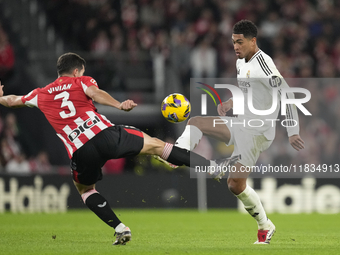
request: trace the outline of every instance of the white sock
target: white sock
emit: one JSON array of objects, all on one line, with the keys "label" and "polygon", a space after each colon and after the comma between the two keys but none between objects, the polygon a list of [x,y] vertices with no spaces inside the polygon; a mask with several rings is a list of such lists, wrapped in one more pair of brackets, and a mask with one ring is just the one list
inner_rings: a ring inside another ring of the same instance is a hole
[{"label": "white sock", "polygon": [[175,146],[185,149],[192,151],[198,144],[203,135],[203,134],[200,130],[200,129],[195,126],[191,125],[187,125],[181,136],[176,140]]},{"label": "white sock", "polygon": [[123,231],[126,226],[122,223],[120,223],[115,229],[115,231],[119,233]]},{"label": "white sock", "polygon": [[237,198],[241,200],[244,205],[245,208],[252,217],[257,221],[258,225],[258,229],[264,229],[266,226],[267,220],[268,220],[265,212],[259,197],[255,190],[251,188],[251,187],[247,185],[245,190],[243,192],[238,195],[236,195]]}]

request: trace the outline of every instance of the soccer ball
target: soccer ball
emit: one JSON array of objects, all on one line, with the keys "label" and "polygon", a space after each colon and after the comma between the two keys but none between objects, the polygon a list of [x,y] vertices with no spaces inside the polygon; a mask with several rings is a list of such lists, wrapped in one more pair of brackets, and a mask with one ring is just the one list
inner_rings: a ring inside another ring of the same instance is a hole
[{"label": "soccer ball", "polygon": [[177,123],[181,122],[185,120],[189,117],[191,110],[191,106],[189,100],[181,94],[177,93],[173,93],[175,94],[171,94],[164,99],[161,106],[161,110],[163,115],[168,121],[173,123]]}]

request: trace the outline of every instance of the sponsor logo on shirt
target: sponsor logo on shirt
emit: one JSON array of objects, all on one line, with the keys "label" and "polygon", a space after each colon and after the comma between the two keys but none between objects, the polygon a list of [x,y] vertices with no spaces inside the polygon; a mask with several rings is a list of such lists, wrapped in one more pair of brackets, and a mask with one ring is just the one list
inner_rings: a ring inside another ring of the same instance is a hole
[{"label": "sponsor logo on shirt", "polygon": [[276,76],[272,76],[269,80],[269,83],[271,87],[279,87],[282,83],[282,81],[280,77]]},{"label": "sponsor logo on shirt", "polygon": [[96,85],[97,85],[96,79],[95,81],[93,78],[89,81],[92,83]]},{"label": "sponsor logo on shirt", "polygon": [[72,131],[68,136],[69,140],[72,142],[77,138],[83,133],[87,130],[91,128],[99,122],[102,121],[97,117],[99,116],[96,116],[92,119],[90,118],[85,121],[84,122],[83,124],[78,126],[76,129],[72,130]]}]

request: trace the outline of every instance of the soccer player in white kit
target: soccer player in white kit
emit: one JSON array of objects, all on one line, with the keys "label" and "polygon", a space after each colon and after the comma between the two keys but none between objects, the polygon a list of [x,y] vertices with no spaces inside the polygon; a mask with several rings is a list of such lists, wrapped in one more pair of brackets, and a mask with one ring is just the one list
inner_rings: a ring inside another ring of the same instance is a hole
[{"label": "soccer player in white kit", "polygon": [[[277,119],[279,110],[281,89],[288,86],[277,69],[271,57],[258,48],[257,43],[257,28],[254,23],[248,20],[242,20],[234,24],[232,38],[235,52],[238,58],[236,63],[238,84],[246,99],[250,88],[252,91],[253,105],[256,110],[267,110],[272,106],[273,94],[278,92],[278,97],[276,110],[272,114],[264,116],[256,115],[249,110],[247,100],[245,102],[245,114],[234,118],[225,116],[228,111],[233,108],[233,100],[232,98],[218,106],[218,113],[221,117],[221,124],[216,125],[216,117],[204,117],[198,116],[190,119],[183,133],[176,142],[176,146],[190,150],[194,149],[204,134],[211,137],[224,142],[228,145],[234,144],[234,151],[232,156],[241,155],[241,159],[235,164],[236,169],[239,173],[230,173],[227,182],[229,190],[243,203],[245,208],[252,217],[257,221],[258,227],[258,232],[256,244],[269,244],[272,237],[275,231],[275,226],[267,217],[258,195],[246,182],[249,173],[240,173],[241,167],[254,166],[261,152],[267,149],[271,144],[275,136],[275,121],[265,121],[265,119]],[[299,135],[298,115],[295,105],[287,105],[286,112],[286,122],[289,141],[293,148],[298,151],[304,148],[304,142]],[[263,126],[255,128],[247,124],[250,119],[258,119],[263,120]],[[287,97],[291,99],[295,97],[293,93],[287,93]],[[232,125],[233,121],[235,123],[244,123],[244,125]]]}]

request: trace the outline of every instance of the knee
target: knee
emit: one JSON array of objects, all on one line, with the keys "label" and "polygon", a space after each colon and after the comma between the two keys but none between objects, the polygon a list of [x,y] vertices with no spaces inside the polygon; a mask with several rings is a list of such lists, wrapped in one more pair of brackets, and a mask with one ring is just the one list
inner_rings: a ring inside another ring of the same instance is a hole
[{"label": "knee", "polygon": [[234,178],[228,178],[227,182],[228,188],[233,194],[238,195],[243,192],[246,187],[246,179]]},{"label": "knee", "polygon": [[93,189],[95,189],[95,185],[94,184],[92,185],[85,185],[78,183],[74,181],[73,181],[75,186],[78,191],[80,195],[82,195],[87,192]]},{"label": "knee", "polygon": [[228,188],[232,193],[233,191],[234,190],[236,186],[236,182],[235,179],[229,178],[228,177],[227,181]]}]

